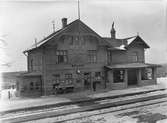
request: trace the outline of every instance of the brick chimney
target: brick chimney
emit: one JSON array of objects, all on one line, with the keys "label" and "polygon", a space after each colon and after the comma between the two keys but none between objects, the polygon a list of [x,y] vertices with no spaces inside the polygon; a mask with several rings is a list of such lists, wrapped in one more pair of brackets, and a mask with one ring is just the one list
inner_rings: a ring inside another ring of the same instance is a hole
[{"label": "brick chimney", "polygon": [[67,18],[62,18],[62,28],[66,27],[67,25]]}]

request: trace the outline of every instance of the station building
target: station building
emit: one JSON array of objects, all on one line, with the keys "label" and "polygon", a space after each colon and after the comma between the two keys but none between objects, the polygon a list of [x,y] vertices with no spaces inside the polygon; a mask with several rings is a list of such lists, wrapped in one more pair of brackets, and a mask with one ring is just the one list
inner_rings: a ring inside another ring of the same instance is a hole
[{"label": "station building", "polygon": [[103,37],[98,34],[79,19],[76,20],[68,24],[67,18],[62,18],[62,28],[59,30],[54,32],[42,40],[36,43],[31,47],[23,52],[27,57],[28,71],[25,73],[20,75],[18,80],[19,84],[19,89],[20,95],[39,95],[37,96],[45,95],[49,95],[56,94],[60,91],[67,90],[65,91],[71,90],[75,92],[80,91],[89,90],[110,89],[122,89],[134,86],[143,86],[147,85],[156,84],[156,70],[159,65],[145,63],[145,50],[151,47],[138,35],[121,39],[116,38],[116,32],[113,22],[111,32],[111,37]]}]

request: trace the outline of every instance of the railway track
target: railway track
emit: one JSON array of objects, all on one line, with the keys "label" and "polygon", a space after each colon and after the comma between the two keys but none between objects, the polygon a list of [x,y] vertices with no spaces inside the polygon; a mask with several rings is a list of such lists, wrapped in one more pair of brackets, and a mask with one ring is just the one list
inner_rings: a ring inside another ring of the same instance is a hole
[{"label": "railway track", "polygon": [[[127,108],[120,108],[117,109],[114,107],[118,107],[131,105],[131,108],[137,107],[135,106],[137,105],[133,106],[133,104],[141,104],[136,106],[138,106],[138,107],[142,106],[159,104],[160,103],[166,103],[167,101],[167,93],[165,92],[165,88],[160,90],[148,92],[138,93],[129,94],[123,97],[124,96],[119,96],[114,98],[110,97],[107,97],[99,99],[99,98],[94,100],[82,102],[82,101],[77,103],[73,103],[69,105],[65,105],[53,107],[46,108],[35,110],[22,111],[5,113],[1,114],[1,120],[4,122],[10,122],[14,123],[30,121],[38,120],[48,118],[54,117],[54,118],[58,117],[62,117],[73,114],[85,112],[89,112],[111,108],[116,109],[114,110],[111,111],[115,111],[124,110]],[[63,120],[59,120],[56,122],[61,122],[66,121],[64,117]],[[152,102],[148,103],[146,103],[150,101]],[[68,119],[66,120],[71,120],[69,119]]]}]

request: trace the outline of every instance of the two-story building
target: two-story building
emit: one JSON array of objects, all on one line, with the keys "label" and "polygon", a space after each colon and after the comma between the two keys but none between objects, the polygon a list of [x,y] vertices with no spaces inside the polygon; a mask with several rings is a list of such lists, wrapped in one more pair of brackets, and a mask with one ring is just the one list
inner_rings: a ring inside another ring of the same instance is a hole
[{"label": "two-story building", "polygon": [[114,28],[114,22],[111,30],[111,37],[102,37],[85,24],[79,19],[76,20],[68,24],[67,22],[67,18],[62,18],[62,28],[59,30],[51,34],[44,39],[36,43],[30,48],[24,51],[24,53],[27,57],[28,68],[28,72],[21,75],[18,80],[20,84],[19,89],[21,95],[47,95],[54,94],[65,89],[69,90],[78,91],[88,89],[103,89],[107,88],[114,89],[122,89],[126,88],[130,86],[141,86],[145,85],[156,84],[156,69],[159,65],[145,63],[145,49],[149,48],[148,44],[139,36],[135,36],[127,38],[121,39],[116,39],[116,32]]}]

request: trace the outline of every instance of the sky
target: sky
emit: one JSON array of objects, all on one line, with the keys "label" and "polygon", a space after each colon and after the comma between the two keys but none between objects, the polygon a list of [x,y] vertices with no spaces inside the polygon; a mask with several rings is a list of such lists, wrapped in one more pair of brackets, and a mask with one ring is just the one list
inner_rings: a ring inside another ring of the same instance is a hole
[{"label": "sky", "polygon": [[[110,37],[110,30],[112,26],[113,20],[115,24],[116,34],[116,38],[124,38],[134,36],[138,34],[149,44],[151,48],[146,50],[146,62],[149,63],[157,63],[155,64],[167,63],[167,0],[80,0],[80,14],[81,20],[100,35],[103,37]],[[64,17],[68,18],[68,23],[72,22],[78,18],[77,0],[15,0],[0,0],[0,55],[1,71],[22,71],[27,70],[27,61],[26,57],[23,53],[23,51],[30,47],[35,41],[35,37],[39,41],[48,35],[53,32],[52,21],[55,21],[55,28],[56,30],[60,29],[62,25],[60,20]]]}]

